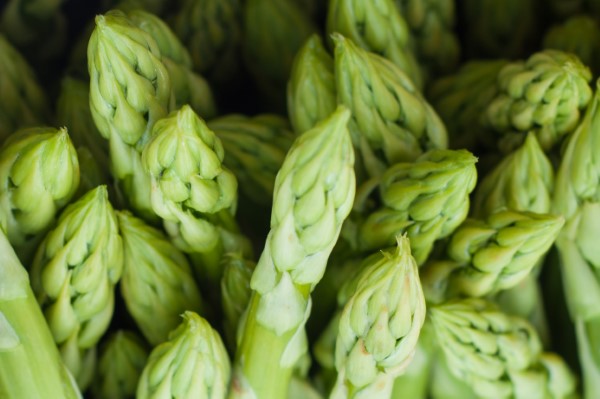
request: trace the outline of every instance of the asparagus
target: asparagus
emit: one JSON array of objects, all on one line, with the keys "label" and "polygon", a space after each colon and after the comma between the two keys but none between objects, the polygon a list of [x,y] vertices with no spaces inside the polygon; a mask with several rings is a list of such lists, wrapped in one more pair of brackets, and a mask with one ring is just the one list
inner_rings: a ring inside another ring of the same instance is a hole
[{"label": "asparagus", "polygon": [[467,150],[432,150],[425,153],[412,163],[398,163],[385,171],[381,178],[379,186],[379,194],[383,205],[358,222],[353,246],[361,251],[370,251],[393,245],[396,235],[406,232],[411,240],[411,249],[418,264],[423,264],[431,251],[435,240],[449,236],[466,218],[469,210],[469,195],[475,186],[477,177],[475,165],[477,159]]},{"label": "asparagus", "polygon": [[263,251],[251,279],[252,292],[250,302],[240,328],[241,341],[238,345],[230,397],[243,397],[253,395],[258,398],[278,398],[285,397],[294,366],[306,351],[305,344],[304,326],[311,307],[310,294],[323,275],[327,260],[338,237],[342,223],[350,211],[354,197],[355,183],[353,167],[354,155],[347,127],[350,111],[340,106],[331,116],[297,138],[289,152],[276,178],[270,231]]},{"label": "asparagus", "polygon": [[425,319],[425,303],[418,276],[418,267],[410,252],[410,244],[408,238],[399,236],[397,248],[394,253],[383,253],[378,262],[368,265],[362,272],[356,283],[356,288],[341,313],[335,349],[335,361],[338,377],[331,395],[332,398],[389,398],[392,391],[394,378],[402,374],[408,366],[413,357],[422,325]]},{"label": "asparagus", "polygon": [[12,46],[4,35],[0,34],[0,86],[3,94],[0,100],[0,144],[11,134],[20,128],[23,128],[42,125],[50,119],[50,112],[45,93],[40,86],[32,69],[20,53]]},{"label": "asparagus", "polygon": [[326,28],[328,34],[338,33],[353,41],[356,45],[367,51],[379,54],[392,62],[407,75],[417,88],[422,87],[422,78],[419,67],[412,49],[411,35],[406,20],[394,3],[394,0],[383,0],[376,2],[361,0],[330,0],[328,10]]},{"label": "asparagus", "polygon": [[389,166],[402,161],[412,161],[427,150],[447,147],[447,139],[445,127],[435,112],[420,94],[417,89],[405,73],[395,65],[381,56],[363,50],[350,40],[338,34],[334,34],[335,48],[334,60],[335,66],[336,90],[338,94],[338,102],[347,106],[352,112],[353,117],[350,126],[352,139],[366,171],[371,176],[378,176]]},{"label": "asparagus", "polygon": [[45,237],[36,254],[31,272],[32,286],[64,361],[84,391],[93,376],[93,366],[96,345],[109,326],[114,307],[114,287],[120,278],[123,265],[122,243],[118,230],[116,217],[107,197],[107,190],[105,186],[99,186],[68,206],[61,214],[56,226]]},{"label": "asparagus", "polygon": [[29,268],[36,247],[46,231],[52,226],[59,211],[67,205],[76,192],[80,179],[79,164],[76,152],[66,129],[44,128],[26,128],[13,134],[0,150],[0,226],[4,231],[25,265]]},{"label": "asparagus", "polygon": [[162,61],[159,48],[152,36],[134,25],[122,11],[115,10],[96,17],[96,25],[88,45],[88,65],[90,77],[90,107],[95,124],[103,137],[109,141],[111,166],[113,174],[128,203],[134,211],[148,220],[156,220],[150,201],[150,179],[141,164],[141,152],[149,138],[152,127],[157,120],[167,115],[168,111],[174,106],[171,82],[168,71]]},{"label": "asparagus", "polygon": [[445,355],[450,372],[471,386],[478,398],[570,398],[576,394],[576,385],[575,378],[562,359],[555,355],[542,353],[541,344],[532,326],[522,319],[503,314],[492,304],[483,300],[471,298],[448,303],[430,308],[428,313],[433,324],[437,339]]},{"label": "asparagus", "polygon": [[257,87],[271,109],[277,112],[285,112],[285,89],[290,73],[294,57],[296,53],[309,36],[315,32],[316,28],[305,12],[292,0],[247,0],[243,7],[242,55],[245,66],[253,78]]},{"label": "asparagus", "polygon": [[566,134],[570,133],[577,127],[582,112],[590,101],[592,96],[592,90],[588,83],[592,77],[590,70],[574,55],[556,50],[545,50],[531,55],[526,61],[509,63],[500,71],[497,81],[499,92],[485,110],[485,123],[500,136],[498,145],[501,150],[510,151],[523,137],[525,132],[534,131],[542,148],[548,150],[558,142]]},{"label": "asparagus", "polygon": [[62,361],[51,334],[30,286],[29,276],[17,257],[2,229],[0,229],[0,306],[0,376],[0,393],[7,398],[60,398],[70,399],[82,398],[78,387]]},{"label": "asparagus", "polygon": [[318,122],[324,119],[336,109],[336,96],[333,58],[326,50],[319,35],[313,33],[299,50],[293,62],[291,74],[287,88],[287,102],[290,121],[295,132],[300,134],[310,129]]},{"label": "asparagus", "polygon": [[238,180],[240,190],[243,195],[258,204],[265,205],[270,205],[275,181],[275,177],[283,162],[285,155],[293,142],[294,136],[290,130],[288,120],[273,114],[263,114],[252,117],[248,117],[237,114],[230,114],[207,121],[208,128],[213,131],[220,140],[222,144],[226,155],[223,162],[234,174]]},{"label": "asparagus", "polygon": [[447,249],[448,259],[431,263],[426,268],[423,277],[428,299],[438,303],[449,297],[464,295],[474,297],[482,297],[514,286],[523,280],[549,249],[556,239],[564,223],[564,218],[561,216],[503,209],[492,214],[483,220],[467,219],[451,236]]},{"label": "asparagus", "polygon": [[230,365],[226,350],[220,337],[207,321],[193,312],[187,311],[183,313],[183,322],[169,334],[169,340],[155,347],[150,354],[148,361],[144,368],[138,384],[136,398],[140,399],[151,398],[195,398],[199,397],[217,399],[226,397],[230,375]]},{"label": "asparagus", "polygon": [[496,81],[498,74],[509,60],[471,60],[466,62],[453,74],[433,81],[428,91],[428,98],[448,129],[450,148],[475,150],[479,143],[486,140],[486,131],[483,118],[484,111],[498,92]]},{"label": "asparagus", "polygon": [[149,352],[144,342],[133,332],[124,330],[119,330],[109,336],[102,348],[101,353],[99,357],[97,374],[91,391],[96,399],[125,399],[135,397],[138,381],[147,360]]},{"label": "asparagus", "polygon": [[175,247],[162,232],[148,225],[128,212],[120,211],[117,215],[123,242],[124,270],[120,285],[122,295],[128,310],[148,342],[155,346],[167,340],[169,332],[180,324],[180,314],[187,310],[198,312],[206,311],[198,288],[194,280],[191,268],[184,254]]}]

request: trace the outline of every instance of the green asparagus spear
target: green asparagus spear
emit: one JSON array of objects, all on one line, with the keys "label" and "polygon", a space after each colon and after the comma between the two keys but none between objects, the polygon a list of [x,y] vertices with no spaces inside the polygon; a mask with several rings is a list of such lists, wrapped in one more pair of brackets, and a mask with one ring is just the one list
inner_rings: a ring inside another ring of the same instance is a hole
[{"label": "green asparagus spear", "polygon": [[80,399],[81,395],[73,378],[63,363],[48,327],[31,288],[28,274],[18,259],[2,229],[0,229],[0,365],[0,395],[5,398],[51,398]]},{"label": "green asparagus spear", "polygon": [[230,374],[230,362],[224,345],[220,337],[207,321],[193,312],[187,311],[182,314],[183,322],[169,334],[169,340],[161,344],[153,349],[143,370],[137,389],[136,398],[141,399],[152,398],[156,399],[187,398],[225,399],[227,393]]},{"label": "green asparagus spear", "polygon": [[331,116],[297,138],[289,152],[276,178],[270,231],[262,254],[252,276],[251,283],[252,293],[249,305],[241,325],[241,341],[238,346],[231,394],[232,398],[254,395],[258,398],[278,398],[285,397],[294,366],[306,351],[304,327],[312,304],[310,294],[323,275],[327,260],[339,235],[342,223],[350,211],[354,197],[355,181],[353,165],[354,155],[347,126],[351,114],[345,107],[340,107]]},{"label": "green asparagus spear", "polygon": [[80,178],[79,164],[76,151],[70,139],[66,129],[48,128],[28,128],[17,132],[11,136],[0,150],[0,226],[28,269],[36,248],[44,234],[54,222],[59,211],[67,205],[76,192]]},{"label": "green asparagus spear", "polygon": [[167,340],[169,332],[179,325],[181,314],[186,310],[201,312],[206,310],[198,288],[194,280],[191,268],[183,253],[178,250],[174,246],[162,232],[148,225],[128,212],[119,211],[117,215],[123,241],[124,259],[124,270],[120,285],[122,295],[128,310],[148,342],[154,346]]},{"label": "green asparagus spear", "polygon": [[109,326],[114,307],[114,288],[121,275],[123,264],[123,249],[115,214],[108,199],[106,186],[99,186],[66,208],[61,214],[57,224],[45,237],[36,254],[31,272],[32,286],[65,362],[84,391],[93,376],[93,368],[89,365],[93,360],[96,345]]}]

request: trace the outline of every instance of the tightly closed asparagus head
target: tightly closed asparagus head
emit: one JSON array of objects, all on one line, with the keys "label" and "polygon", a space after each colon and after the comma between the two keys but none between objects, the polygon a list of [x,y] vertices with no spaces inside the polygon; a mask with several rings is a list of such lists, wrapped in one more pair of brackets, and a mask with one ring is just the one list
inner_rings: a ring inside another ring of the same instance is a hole
[{"label": "tightly closed asparagus head", "polygon": [[421,95],[408,76],[399,67],[382,57],[361,48],[351,40],[339,34],[334,34],[335,50],[334,58],[337,96],[339,103],[346,105],[352,112],[350,127],[353,143],[369,176],[378,176],[389,166],[402,161],[412,161],[428,149],[447,148],[447,137],[444,125],[433,109]]},{"label": "tightly closed asparagus head", "polygon": [[147,33],[155,40],[161,55],[161,60],[169,74],[175,101],[175,110],[187,104],[191,106],[194,111],[204,118],[210,118],[216,115],[216,107],[211,89],[205,79],[192,71],[192,62],[190,54],[184,45],[166,23],[154,14],[140,9],[128,11],[126,16],[138,27]]},{"label": "tightly closed asparagus head", "polygon": [[253,261],[246,259],[238,253],[226,253],[222,258],[223,275],[221,281],[221,301],[223,309],[224,319],[223,321],[227,344],[232,353],[236,347],[238,326],[244,312],[249,302],[251,294],[250,282],[253,271],[256,265]]},{"label": "tightly closed asparagus head", "polygon": [[2,229],[0,229],[0,361],[0,391],[5,398],[54,398],[77,399],[82,397],[73,378],[63,363],[55,344],[52,335],[31,289],[28,273],[18,259]]},{"label": "tightly closed asparagus head", "polygon": [[198,312],[205,310],[202,298],[193,276],[191,268],[184,254],[177,249],[160,230],[148,225],[128,212],[120,211],[117,215],[123,241],[124,261],[124,270],[120,285],[122,295],[128,310],[148,342],[154,346],[167,340],[169,332],[179,325],[181,313],[188,310]]},{"label": "tightly closed asparagus head", "polygon": [[581,60],[583,64],[589,66],[594,73],[600,72],[600,62],[595,55],[600,51],[600,27],[595,19],[589,15],[577,15],[568,19],[561,24],[554,25],[546,33],[543,39],[543,48],[558,50],[575,54]]},{"label": "tightly closed asparagus head", "polygon": [[98,361],[98,367],[96,377],[91,389],[95,398],[102,399],[127,399],[135,397],[138,381],[148,358],[149,351],[144,342],[134,332],[123,330],[118,330],[110,336],[101,348],[101,352]]},{"label": "tightly closed asparagus head", "polygon": [[75,149],[65,128],[40,127],[23,129],[13,134],[0,150],[0,228],[4,229],[9,240],[21,257],[24,264],[28,266],[33,256],[32,252],[42,236],[54,222],[59,211],[70,202],[77,189],[80,179],[79,163]]},{"label": "tightly closed asparagus head", "polygon": [[[144,150],[142,156],[142,161],[151,178],[152,186],[152,205],[155,212],[162,218],[166,230],[177,247],[185,252],[201,254],[205,259],[203,273],[215,284],[219,284],[221,272],[219,265],[220,258],[224,250],[246,249],[247,244],[246,239],[239,235],[237,225],[234,218],[237,202],[237,179],[222,163],[224,152],[220,139],[206,126],[204,121],[187,105],[155,124],[152,138]],[[227,234],[234,236],[232,243],[224,239]]]},{"label": "tightly closed asparagus head", "polygon": [[440,347],[443,351],[450,371],[457,377],[471,386],[478,397],[485,398],[569,398],[576,395],[576,387],[574,376],[563,361],[555,355],[543,354],[541,344],[534,329],[525,320],[502,313],[492,303],[479,299],[470,298],[457,301],[451,301],[429,309],[429,313]]},{"label": "tightly closed asparagus head", "polygon": [[475,187],[477,176],[475,165],[477,159],[467,150],[430,150],[413,162],[398,163],[385,171],[380,180],[379,192],[383,205],[367,216],[365,220],[359,223],[358,234],[355,245],[362,250],[374,250],[393,245],[396,235],[406,232],[411,241],[411,250],[418,264],[422,264],[427,258],[432,249],[435,240],[449,236],[466,218],[469,210],[469,195]]},{"label": "tightly closed asparagus head", "polygon": [[131,208],[138,214],[149,220],[156,220],[150,201],[150,178],[142,167],[140,154],[150,136],[151,130],[155,122],[166,115],[174,104],[171,80],[167,69],[162,61],[162,56],[158,45],[152,36],[135,25],[122,11],[114,10],[96,17],[96,24],[88,44],[88,69],[90,77],[90,107],[95,124],[102,135],[109,143],[112,174],[119,183],[119,187]]},{"label": "tightly closed asparagus head", "polygon": [[371,1],[359,0],[331,0],[329,4],[326,26],[326,30],[329,35],[336,33],[340,34],[351,40],[358,46],[367,51],[379,54],[393,63],[406,74],[417,88],[422,87],[422,78],[420,69],[413,52],[410,32],[406,21],[399,9],[395,5],[393,0],[385,0],[375,3]]},{"label": "tightly closed asparagus head", "polygon": [[286,85],[289,79],[293,61],[296,54],[308,37],[316,31],[316,27],[302,8],[293,0],[248,0],[243,6],[243,17],[242,52],[244,64],[253,78],[258,89],[267,102],[275,112],[285,112],[286,96]]},{"label": "tightly closed asparagus head", "polygon": [[497,84],[500,91],[488,106],[485,112],[485,123],[499,135],[498,146],[503,151],[509,151],[523,140],[527,132],[534,131],[542,148],[548,150],[576,128],[580,121],[582,113],[592,98],[592,90],[589,83],[592,77],[590,70],[575,55],[556,50],[545,50],[533,54],[527,60],[508,64],[498,73]]},{"label": "tightly closed asparagus head", "polygon": [[46,235],[36,254],[31,272],[33,288],[56,342],[67,365],[83,389],[90,381],[85,378],[91,375],[86,363],[93,355],[96,345],[109,326],[114,307],[114,288],[121,276],[123,265],[123,249],[115,214],[108,198],[106,186],[99,186],[68,206],[61,214],[56,226]]},{"label": "tightly closed asparagus head", "polygon": [[335,363],[338,376],[331,398],[390,397],[394,378],[402,374],[413,358],[422,325],[425,319],[425,302],[418,275],[418,267],[416,261],[411,257],[409,240],[406,236],[398,238],[398,245],[394,253],[383,252],[378,261],[369,265],[362,271],[353,294],[345,305],[339,320],[338,334],[335,347]]},{"label": "tightly closed asparagus head", "polygon": [[[451,236],[447,249],[449,258],[456,263],[444,262],[440,269],[432,268],[431,273],[436,274],[442,270],[448,271],[449,275],[445,278],[439,277],[432,280],[440,278],[448,296],[462,295],[480,297],[513,287],[526,277],[549,249],[556,239],[565,222],[563,217],[550,214],[540,214],[524,211],[516,211],[503,209],[490,215],[485,219],[467,219]],[[423,278],[428,280],[429,276]]]},{"label": "tightly closed asparagus head", "polygon": [[508,64],[508,60],[498,59],[500,60],[471,60],[466,62],[454,73],[433,81],[428,91],[428,98],[448,129],[450,148],[460,149],[465,148],[473,151],[481,141],[485,141],[487,133],[484,123],[484,111],[492,100],[497,94],[499,89],[496,83],[497,77],[501,69]]},{"label": "tightly closed asparagus head", "polygon": [[182,314],[183,320],[179,326],[169,334],[169,340],[159,345],[153,349],[144,368],[138,384],[136,398],[142,399],[149,398],[164,399],[177,398],[199,398],[224,399],[227,393],[230,375],[230,362],[224,345],[220,337],[207,321],[192,311],[187,311]]},{"label": "tightly closed asparagus head", "polygon": [[263,251],[251,279],[252,294],[249,306],[241,325],[241,337],[236,356],[236,368],[233,379],[231,397],[238,397],[252,394],[261,397],[285,397],[294,366],[306,352],[304,328],[311,306],[310,294],[323,275],[328,258],[338,238],[342,224],[349,213],[354,199],[355,181],[353,165],[354,154],[347,126],[350,115],[350,111],[341,105],[331,116],[297,138],[288,153],[276,178],[270,231]]},{"label": "tightly closed asparagus head", "polygon": [[505,157],[481,182],[476,190],[471,213],[473,217],[482,218],[502,208],[539,213],[550,213],[554,181],[554,170],[550,161],[540,146],[535,135],[531,132],[520,147]]},{"label": "tightly closed asparagus head", "polygon": [[394,0],[406,22],[414,40],[414,47],[425,81],[433,75],[444,74],[450,72],[457,66],[460,56],[460,44],[455,33],[456,23],[455,0]]},{"label": "tightly closed asparagus head", "polygon": [[239,50],[242,29],[241,22],[241,0],[206,0],[202,1],[184,0],[170,23],[175,33],[189,50],[194,70],[205,76],[210,82],[218,87],[226,84],[228,80],[233,79],[240,69],[240,57]]},{"label": "tightly closed asparagus head", "polygon": [[230,114],[207,121],[208,128],[213,131],[222,143],[225,153],[223,164],[232,171],[238,180],[240,190],[243,195],[258,204],[265,205],[271,204],[275,178],[293,141],[294,136],[286,119],[274,114],[263,114],[252,117],[248,117],[237,114]]},{"label": "tightly closed asparagus head", "polygon": [[326,50],[319,35],[313,33],[296,54],[287,88],[287,106],[291,124],[296,134],[300,134],[310,129],[318,122],[326,118],[335,110],[337,101],[336,96],[333,58]]},{"label": "tightly closed asparagus head", "polygon": [[538,19],[535,14],[541,11],[537,9],[539,5],[535,0],[466,0],[461,2],[461,6],[464,34],[464,46],[467,57],[474,58],[504,57],[509,58],[521,57],[527,54],[536,43],[538,28]]},{"label": "tightly closed asparagus head", "polygon": [[2,96],[0,100],[0,145],[11,134],[20,128],[42,125],[47,122],[50,116],[49,104],[43,90],[40,86],[32,69],[22,55],[13,47],[5,36],[0,33],[0,87],[2,87]]}]

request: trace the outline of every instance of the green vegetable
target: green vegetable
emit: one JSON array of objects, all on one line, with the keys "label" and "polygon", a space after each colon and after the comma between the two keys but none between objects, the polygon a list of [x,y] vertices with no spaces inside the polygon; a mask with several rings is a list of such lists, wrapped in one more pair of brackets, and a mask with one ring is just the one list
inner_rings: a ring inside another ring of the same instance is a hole
[{"label": "green vegetable", "polygon": [[95,398],[102,399],[121,399],[134,398],[136,391],[139,378],[146,363],[149,353],[144,342],[134,332],[123,330],[119,330],[110,335],[103,346],[98,361],[98,368],[96,377],[92,387],[92,391]]},{"label": "green vegetable", "polygon": [[106,186],[99,186],[68,206],[61,214],[56,226],[46,235],[36,254],[31,272],[32,286],[63,359],[83,390],[88,386],[93,376],[93,368],[89,363],[95,363],[95,346],[108,328],[114,310],[114,288],[121,276],[123,265],[123,250],[115,214],[108,199]]},{"label": "green vegetable", "polygon": [[364,168],[370,176],[379,176],[387,167],[399,162],[414,160],[424,152],[430,149],[447,147],[446,131],[442,122],[405,73],[398,67],[379,55],[365,51],[348,39],[339,34],[334,34],[335,50],[335,73],[338,102],[347,106],[352,112],[350,127],[353,142]]},{"label": "green vegetable", "polygon": [[0,365],[0,392],[4,398],[58,398],[73,399],[82,397],[73,378],[61,360],[50,331],[31,289],[28,274],[18,259],[2,229],[0,229]]},{"label": "green vegetable", "polygon": [[357,282],[355,290],[344,307],[339,320],[338,334],[335,346],[335,363],[338,374],[337,380],[331,395],[332,398],[390,398],[394,379],[405,371],[414,356],[421,328],[425,319],[425,301],[418,276],[418,265],[411,255],[409,238],[399,237],[395,253],[383,252],[378,261],[365,266]]},{"label": "green vegetable", "polygon": [[276,178],[270,231],[263,252],[253,273],[251,281],[252,295],[244,318],[240,327],[241,341],[238,345],[231,397],[243,397],[254,394],[257,398],[278,398],[285,397],[294,366],[306,351],[304,328],[312,303],[310,294],[323,275],[328,258],[338,238],[342,223],[350,211],[354,197],[355,180],[353,167],[354,155],[347,126],[351,114],[346,108],[340,107],[331,116],[297,138],[289,152]]},{"label": "green vegetable", "polygon": [[295,57],[290,78],[287,87],[287,106],[291,124],[297,134],[301,134],[311,128],[318,122],[324,119],[336,109],[336,96],[333,57],[326,50],[319,35],[313,34],[300,49]]},{"label": "green vegetable", "polygon": [[13,134],[0,150],[0,226],[4,231],[25,265],[29,268],[35,249],[43,235],[53,224],[59,211],[70,202],[78,187],[80,178],[79,164],[76,152],[66,129],[57,129],[50,127],[24,129]]},{"label": "green vegetable", "polygon": [[183,253],[178,250],[161,231],[154,228],[127,212],[122,211],[117,213],[119,227],[123,240],[124,270],[120,285],[122,295],[128,310],[148,342],[152,345],[157,345],[167,340],[169,332],[179,325],[181,314],[187,310],[198,312],[204,311],[204,304],[197,286],[194,280],[191,268]]},{"label": "green vegetable", "polygon": [[136,398],[140,399],[151,398],[159,399],[184,398],[209,398],[214,399],[225,398],[227,393],[230,375],[230,364],[226,350],[220,337],[207,321],[193,312],[187,311],[182,314],[183,322],[169,334],[169,340],[161,344],[153,349],[141,375],[137,390]]}]

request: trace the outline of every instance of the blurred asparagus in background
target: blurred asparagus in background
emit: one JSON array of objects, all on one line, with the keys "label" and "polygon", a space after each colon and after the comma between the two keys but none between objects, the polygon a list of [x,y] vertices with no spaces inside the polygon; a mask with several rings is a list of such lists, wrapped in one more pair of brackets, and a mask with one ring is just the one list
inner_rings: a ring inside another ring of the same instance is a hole
[{"label": "blurred asparagus in background", "polygon": [[66,130],[49,127],[44,127],[23,129],[11,135],[0,150],[0,226],[5,232],[9,240],[25,266],[29,269],[36,249],[47,230],[53,225],[60,210],[68,204],[77,190],[80,180],[79,163],[75,149]]}]

